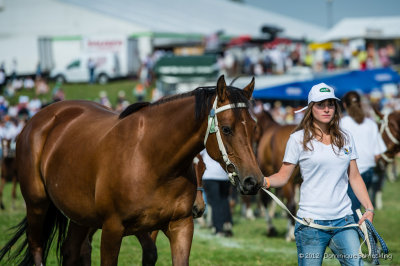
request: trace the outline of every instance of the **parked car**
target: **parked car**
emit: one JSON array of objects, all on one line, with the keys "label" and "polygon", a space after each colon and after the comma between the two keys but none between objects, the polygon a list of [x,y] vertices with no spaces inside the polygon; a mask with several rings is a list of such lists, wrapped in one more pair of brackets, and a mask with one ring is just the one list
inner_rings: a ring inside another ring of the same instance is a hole
[{"label": "parked car", "polygon": [[94,78],[98,83],[103,84],[107,83],[111,79],[113,79],[121,77],[120,65],[119,60],[116,54],[106,53],[108,54],[84,54],[79,57],[74,59],[69,63],[65,66],[61,68],[57,68],[53,69],[50,73],[50,78],[62,83],[67,82],[75,83],[82,82],[89,82],[89,70],[88,63],[90,59],[94,61],[95,65]]}]

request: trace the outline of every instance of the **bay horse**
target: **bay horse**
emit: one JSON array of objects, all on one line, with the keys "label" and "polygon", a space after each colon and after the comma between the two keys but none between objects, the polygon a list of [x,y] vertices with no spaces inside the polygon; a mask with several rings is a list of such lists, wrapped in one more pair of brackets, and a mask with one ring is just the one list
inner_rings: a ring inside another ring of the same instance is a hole
[{"label": "bay horse", "polygon": [[[258,124],[261,129],[262,134],[257,147],[257,158],[261,169],[264,175],[268,176],[278,172],[282,164],[287,142],[297,125],[282,125],[276,122],[270,113],[264,110],[263,110],[255,114],[258,121]],[[283,187],[276,190],[277,196],[284,198],[288,209],[294,214],[296,210],[296,202],[295,198],[296,194],[296,187],[300,182],[300,172],[297,166],[288,182]],[[288,223],[286,237],[286,241],[294,240],[294,225],[295,221],[288,215]],[[272,222],[272,215],[268,212],[266,212],[267,227],[267,234],[271,236],[276,234],[276,229]],[[264,206],[267,207],[271,201],[271,198],[265,193],[261,192],[260,197]]]},{"label": "bay horse", "polygon": [[13,141],[15,140],[3,138],[1,140],[2,154],[1,169],[0,192],[0,208],[4,210],[5,208],[3,201],[3,192],[5,185],[7,181],[12,181],[12,195],[11,193],[12,201],[12,207],[15,207],[17,184],[17,175],[16,171],[17,171],[15,155],[15,149],[13,149]]},{"label": "bay horse", "polygon": [[[119,114],[99,104],[88,101],[61,101],[47,106],[30,119],[18,137],[16,155],[21,191],[26,203],[27,215],[18,226],[15,235],[0,252],[0,261],[26,231],[27,239],[19,250],[26,250],[21,263],[40,265],[45,263],[54,234],[58,230],[58,248],[63,244],[68,222],[70,227],[75,227],[75,242],[80,245],[92,227],[102,229],[100,249],[101,265],[117,265],[122,237],[135,234],[142,245],[144,257],[141,263],[154,265],[157,257],[155,245],[147,233],[154,230],[162,230],[169,240],[173,265],[188,265],[193,233],[193,219],[191,211],[196,192],[196,180],[185,176],[194,157],[205,147],[212,158],[220,163],[229,174],[231,181],[242,194],[255,194],[263,184],[263,176],[251,147],[256,125],[248,110],[249,103],[254,87],[254,78],[243,90],[226,85],[224,76],[220,76],[215,87],[199,88],[193,91],[165,98],[151,104],[133,104]],[[63,253],[60,261],[65,265],[76,265],[79,254]]]},{"label": "bay horse", "polygon": [[394,111],[390,113],[385,115],[381,113],[377,106],[372,105],[374,111],[380,119],[378,126],[383,140],[384,140],[387,150],[382,154],[380,159],[378,160],[376,170],[378,178],[378,182],[372,184],[372,199],[374,204],[378,209],[382,209],[382,195],[383,183],[385,178],[388,165],[393,165],[396,154],[400,152],[400,111]]}]

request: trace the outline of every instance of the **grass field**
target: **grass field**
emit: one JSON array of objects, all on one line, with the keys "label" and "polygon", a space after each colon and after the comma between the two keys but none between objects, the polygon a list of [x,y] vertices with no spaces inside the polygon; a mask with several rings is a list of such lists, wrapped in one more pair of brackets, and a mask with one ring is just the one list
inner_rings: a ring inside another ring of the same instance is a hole
[{"label": "grass field", "polygon": [[[297,265],[296,247],[294,242],[286,242],[284,239],[286,220],[282,218],[274,220],[280,234],[276,237],[266,237],[265,223],[263,218],[258,218],[253,221],[246,220],[240,216],[238,206],[234,216],[234,236],[230,238],[221,238],[212,235],[209,229],[201,228],[196,225],[190,259],[190,265]],[[381,265],[400,265],[400,225],[399,221],[400,215],[400,181],[393,183],[385,183],[384,194],[384,208],[377,211],[374,223],[376,228],[386,242],[390,250],[391,260],[381,260]],[[9,233],[8,228],[18,223],[25,215],[25,209],[22,195],[18,194],[18,201],[14,210],[10,208],[10,195],[11,185],[7,184],[4,194],[7,209],[0,212],[0,248],[9,239]],[[119,258],[119,265],[141,265],[141,250],[138,242],[134,236],[124,238]],[[157,244],[159,257],[156,265],[171,265],[171,260],[168,239],[161,233],[157,240]],[[100,230],[95,236],[93,243],[92,264],[99,265]],[[56,258],[53,250],[49,257],[47,265],[57,265]],[[335,259],[324,259],[324,265],[340,265]],[[11,265],[3,261],[0,265]]]},{"label": "grass field", "polygon": [[[74,100],[78,99],[87,100],[97,101],[100,97],[99,98],[100,91],[106,91],[110,101],[114,107],[116,103],[117,96],[119,91],[125,91],[127,100],[132,103],[136,101],[136,97],[134,96],[133,91],[138,81],[127,79],[125,80],[114,81],[103,85],[97,84],[74,84],[72,83],[62,84],[61,87],[65,93],[66,99],[69,100]],[[16,94],[8,99],[11,105],[17,104],[19,95],[28,95],[31,99],[34,95],[34,90],[29,90],[23,89],[16,92]],[[49,102],[52,98],[52,91],[55,86],[55,82],[50,82],[49,85],[50,89],[49,93],[38,96],[43,102]],[[147,100],[150,100],[151,91],[149,88],[147,91]]]}]

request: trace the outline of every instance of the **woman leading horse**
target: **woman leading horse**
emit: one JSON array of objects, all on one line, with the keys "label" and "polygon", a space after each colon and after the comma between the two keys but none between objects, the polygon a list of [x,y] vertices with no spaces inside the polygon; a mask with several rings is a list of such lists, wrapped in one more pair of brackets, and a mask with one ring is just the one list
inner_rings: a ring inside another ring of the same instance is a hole
[{"label": "woman leading horse", "polygon": [[[173,265],[187,265],[193,236],[193,226],[192,207],[196,192],[196,183],[194,179],[183,178],[193,159],[205,146],[211,157],[219,162],[230,174],[231,180],[242,194],[255,194],[262,185],[263,177],[252,150],[252,145],[256,124],[248,110],[248,103],[254,88],[254,79],[243,90],[226,85],[223,75],[218,81],[216,89],[200,88],[191,92],[166,98],[152,104],[135,104],[119,115],[103,106],[89,101],[67,101],[55,103],[42,110],[31,119],[20,134],[17,144],[17,155],[18,173],[22,194],[26,202],[27,214],[15,236],[0,252],[0,260],[26,230],[29,249],[22,260],[38,265],[45,264],[54,228],[60,229],[58,243],[62,244],[62,237],[69,219],[70,225],[79,228],[83,240],[90,228],[101,228],[101,265],[117,265],[122,236],[135,235],[146,243],[143,252],[152,254],[156,249],[147,232],[154,230],[163,230],[170,242]],[[73,258],[79,258],[79,254],[69,254],[63,263],[74,265]],[[143,256],[143,264],[154,264],[153,256]]]}]

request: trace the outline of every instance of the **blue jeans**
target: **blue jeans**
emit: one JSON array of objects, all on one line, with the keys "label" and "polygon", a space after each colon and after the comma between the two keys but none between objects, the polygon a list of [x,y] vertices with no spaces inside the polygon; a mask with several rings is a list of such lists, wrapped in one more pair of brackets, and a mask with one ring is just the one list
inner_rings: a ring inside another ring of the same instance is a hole
[{"label": "blue jeans", "polygon": [[[347,193],[352,203],[352,209],[354,218],[357,223],[359,219],[355,211],[361,207],[361,204],[357,198],[350,185],[349,183]],[[368,170],[361,174],[362,177],[366,186],[367,190],[371,187],[372,181],[374,174],[374,170],[373,168],[369,168]]]},{"label": "blue jeans", "polygon": [[[322,265],[324,257],[328,259],[337,258],[342,265],[363,265],[363,261],[359,255],[359,251],[360,243],[358,234],[355,228],[337,229],[328,230],[316,229],[296,222],[295,229],[295,235],[298,257],[298,265]],[[352,215],[348,215],[342,218],[333,220],[314,220],[314,223],[327,226],[342,226],[354,223],[354,219]],[[325,254],[325,250],[328,245],[334,254]]]}]

